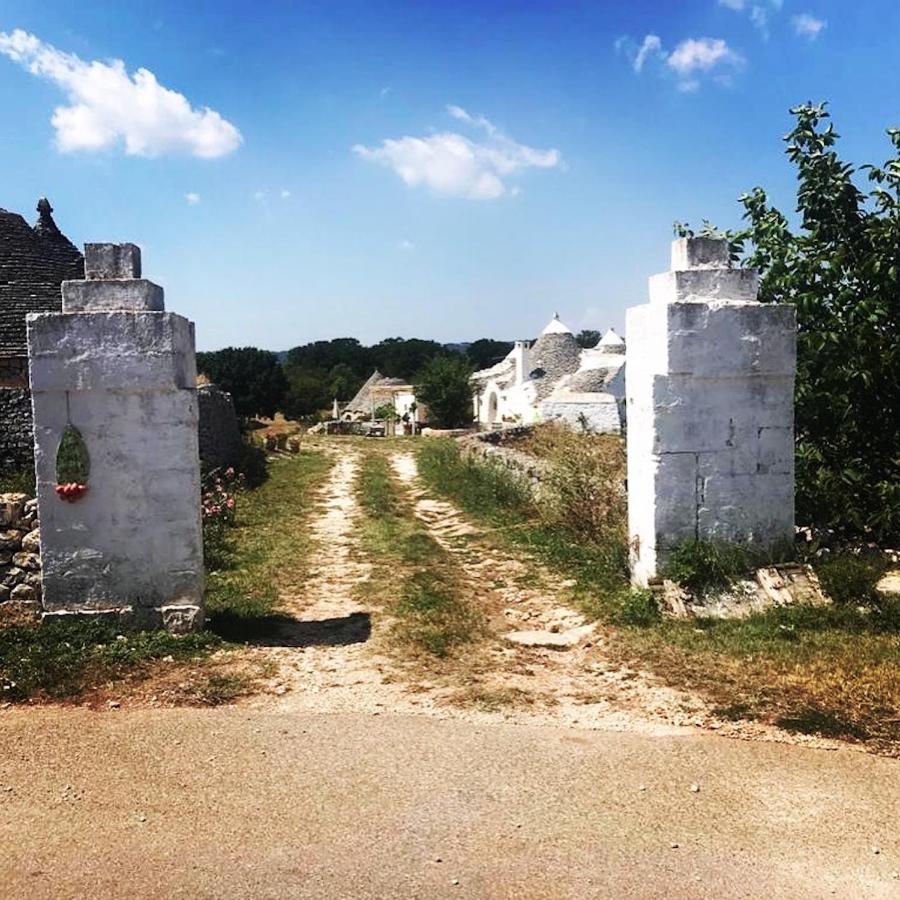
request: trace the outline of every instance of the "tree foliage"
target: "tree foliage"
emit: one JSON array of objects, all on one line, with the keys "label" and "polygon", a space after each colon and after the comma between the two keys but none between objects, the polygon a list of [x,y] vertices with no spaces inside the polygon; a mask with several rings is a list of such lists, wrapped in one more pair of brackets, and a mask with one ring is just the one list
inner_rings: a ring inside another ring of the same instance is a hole
[{"label": "tree foliage", "polygon": [[275,353],[251,347],[237,348],[230,347],[218,351],[197,353],[197,370],[231,395],[238,415],[248,417],[259,415],[272,416],[283,407],[287,385],[284,373]]},{"label": "tree foliage", "polygon": [[465,353],[474,370],[487,368],[499,362],[509,354],[513,346],[512,342],[482,338],[471,343],[466,349]]},{"label": "tree foliage", "polygon": [[444,356],[436,357],[426,364],[416,380],[415,391],[417,401],[426,405],[430,413],[429,421],[439,426],[451,428],[471,424],[473,417],[472,399],[473,391],[470,381],[471,368],[465,359],[457,355],[450,357]]},{"label": "tree foliage", "polygon": [[[797,209],[800,229],[793,230],[787,217],[770,203],[765,191],[758,187],[741,198],[748,226],[732,236],[735,251],[748,247],[745,263],[761,269],[761,301],[791,303],[796,307],[798,323],[798,357],[796,401],[798,520],[884,540],[900,537],[900,128],[887,130],[895,153],[884,165],[857,168],[841,160],[835,148],[838,138],[824,105],[807,104],[791,110],[797,122],[786,139],[788,156],[798,174]],[[868,190],[859,189],[854,181],[864,171]]]}]

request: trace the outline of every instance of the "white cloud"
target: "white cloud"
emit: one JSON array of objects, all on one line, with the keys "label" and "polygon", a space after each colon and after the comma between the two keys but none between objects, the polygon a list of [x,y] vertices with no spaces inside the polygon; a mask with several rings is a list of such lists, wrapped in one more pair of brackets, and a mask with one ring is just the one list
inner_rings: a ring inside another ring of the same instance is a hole
[{"label": "white cloud", "polygon": [[185,198],[186,202],[190,205],[195,205],[200,203],[201,199],[199,194],[195,192],[189,192],[185,194]]},{"label": "white cloud", "polygon": [[281,198],[283,199],[287,199],[291,197],[291,191],[286,189],[282,189],[280,193]]},{"label": "white cloud", "polygon": [[682,78],[688,78],[698,72],[707,72],[720,67],[739,67],[744,61],[742,57],[730,48],[722,38],[690,38],[681,42],[667,58],[667,65]]},{"label": "white cloud", "polygon": [[561,157],[557,149],[539,150],[517,142],[505,136],[485,117],[471,115],[461,107],[450,105],[446,110],[453,118],[484,131],[487,137],[481,143],[455,132],[444,132],[422,138],[409,136],[383,140],[379,146],[354,145],[353,150],[360,157],[389,167],[410,186],[426,185],[438,194],[476,199],[494,199],[510,191],[507,180],[530,168],[555,168],[561,165]]},{"label": "white cloud", "polygon": [[398,249],[405,251],[412,251],[415,245],[407,239],[402,239],[398,244]]},{"label": "white cloud", "polygon": [[219,157],[234,151],[242,141],[240,131],[217,112],[208,108],[194,109],[182,94],[160,85],[153,73],[141,67],[129,75],[122,60],[85,62],[75,55],[62,52],[27,32],[17,29],[10,33],[0,32],[0,53],[20,64],[32,74],[56,84],[66,95],[68,104],[55,108],[51,121],[56,133],[56,142],[60,152],[97,151],[123,144],[127,155],[154,157],[169,153],[184,153],[203,158]]},{"label": "white cloud", "polygon": [[263,190],[257,190],[253,195],[253,199],[259,202],[264,201],[267,196],[267,192]]},{"label": "white cloud", "polygon": [[635,72],[640,73],[646,60],[651,55],[655,56],[662,55],[662,46],[660,38],[656,35],[652,34],[647,34],[633,61],[633,67]]},{"label": "white cloud", "polygon": [[720,5],[736,11],[742,11],[746,6],[745,0],[719,0]]},{"label": "white cloud", "polygon": [[810,40],[815,40],[828,23],[824,20],[816,18],[808,13],[803,13],[792,17],[792,23],[795,33]]}]

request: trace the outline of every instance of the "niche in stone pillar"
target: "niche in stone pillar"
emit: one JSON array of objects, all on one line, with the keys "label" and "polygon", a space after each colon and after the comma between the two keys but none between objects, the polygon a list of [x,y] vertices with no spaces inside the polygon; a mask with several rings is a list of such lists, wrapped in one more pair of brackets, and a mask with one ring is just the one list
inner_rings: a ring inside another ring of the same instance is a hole
[{"label": "niche in stone pillar", "polygon": [[90,456],[81,432],[69,421],[63,431],[57,451],[56,462],[56,494],[65,502],[75,502],[87,493],[90,473]]}]

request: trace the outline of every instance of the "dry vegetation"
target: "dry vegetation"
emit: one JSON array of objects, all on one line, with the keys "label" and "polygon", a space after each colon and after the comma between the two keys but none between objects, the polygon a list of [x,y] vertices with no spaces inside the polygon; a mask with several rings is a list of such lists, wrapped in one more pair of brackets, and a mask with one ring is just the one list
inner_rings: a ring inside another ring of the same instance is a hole
[{"label": "dry vegetation", "polygon": [[551,462],[555,470],[546,484],[545,503],[536,505],[505,468],[462,460],[452,441],[435,441],[422,445],[420,465],[427,482],[493,530],[497,538],[528,550],[538,561],[574,582],[580,609],[611,627],[610,649],[624,663],[637,661],[673,687],[699,692],[715,704],[724,717],[759,719],[794,731],[863,742],[874,750],[900,754],[900,603],[877,599],[872,586],[884,567],[884,557],[865,559],[836,553],[813,559],[823,584],[834,594],[835,606],[825,609],[782,609],[736,621],[705,619],[678,621],[663,619],[645,593],[627,591],[622,582],[626,575],[625,500],[621,485],[623,454],[619,440],[576,435],[545,427],[515,445]]}]

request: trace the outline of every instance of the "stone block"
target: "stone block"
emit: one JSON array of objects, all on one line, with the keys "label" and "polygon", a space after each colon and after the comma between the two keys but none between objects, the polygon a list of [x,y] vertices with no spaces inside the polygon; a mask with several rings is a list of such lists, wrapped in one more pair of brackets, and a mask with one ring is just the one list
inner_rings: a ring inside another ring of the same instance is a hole
[{"label": "stone block", "polygon": [[757,302],[758,286],[758,274],[756,270],[744,269],[694,269],[681,271],[672,271],[652,276],[649,281],[650,303],[661,304],[679,302],[721,300],[746,303]]},{"label": "stone block", "polygon": [[129,243],[118,244],[112,243],[86,243],[85,248],[85,275],[88,280],[137,279],[141,277],[141,252],[139,246]]},{"label": "stone block", "polygon": [[64,313],[113,311],[124,310],[135,312],[160,312],[165,309],[163,288],[145,279],[122,280],[66,281],[62,282],[62,308]]},{"label": "stone block", "polygon": [[671,271],[692,269],[723,268],[731,268],[730,249],[728,240],[706,237],[687,237],[674,240],[671,245]]},{"label": "stone block", "polygon": [[667,356],[669,372],[711,377],[715,376],[782,375],[792,378],[795,368],[795,310],[793,306],[782,304],[733,303],[721,301],[708,303],[688,302],[674,302],[667,305]]},{"label": "stone block", "polygon": [[51,391],[129,390],[141,392],[178,388],[194,390],[196,382],[193,324],[179,315],[164,312],[139,314],[118,311],[99,313],[32,314],[26,317],[31,361],[31,388],[33,393]]}]

